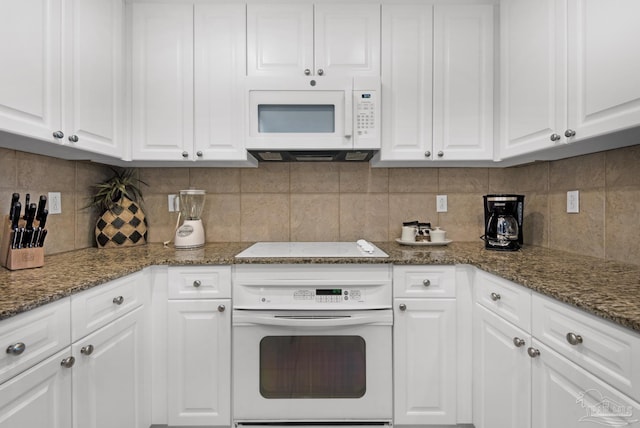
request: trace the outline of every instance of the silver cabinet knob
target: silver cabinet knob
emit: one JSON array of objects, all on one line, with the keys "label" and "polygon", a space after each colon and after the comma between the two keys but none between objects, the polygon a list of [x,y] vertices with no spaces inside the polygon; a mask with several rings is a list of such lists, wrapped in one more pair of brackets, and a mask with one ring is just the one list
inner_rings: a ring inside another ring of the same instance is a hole
[{"label": "silver cabinet knob", "polygon": [[432,284],[431,283],[429,279],[425,279],[426,280],[423,280],[422,284],[424,285],[422,286],[428,287]]},{"label": "silver cabinet knob", "polygon": [[576,134],[576,132],[575,131],[571,129],[567,129],[564,134],[565,136],[565,137],[569,138],[575,136]]},{"label": "silver cabinet knob", "polygon": [[438,157],[441,158],[445,155],[444,154],[443,151],[439,151],[437,154]]},{"label": "silver cabinet knob", "polygon": [[124,297],[122,296],[118,296],[113,298],[113,303],[117,305],[121,305],[124,301]]},{"label": "silver cabinet knob", "polygon": [[426,151],[424,155],[425,155],[426,158],[431,157],[431,153],[430,151]]},{"label": "silver cabinet knob", "polygon": [[77,135],[72,135],[68,137],[68,140],[73,143],[75,143],[79,141],[79,139]]},{"label": "silver cabinet knob", "polygon": [[21,342],[17,342],[17,343],[11,345],[7,347],[6,352],[7,354],[16,355],[20,355],[26,350],[26,346],[25,344]]},{"label": "silver cabinet knob", "polygon": [[570,344],[575,346],[583,343],[583,339],[581,335],[578,335],[574,333],[570,332],[571,333],[567,333],[566,338],[567,342]]},{"label": "silver cabinet knob", "polygon": [[182,157],[185,158],[187,158],[189,155],[187,151],[183,151],[182,153]]},{"label": "silver cabinet knob", "polygon": [[67,368],[72,368],[75,362],[75,358],[72,356],[66,358],[61,361],[61,366]]},{"label": "silver cabinet knob", "polygon": [[317,72],[318,75],[321,76],[325,73],[324,72],[323,69],[318,69]]},{"label": "silver cabinet knob", "polygon": [[561,135],[555,133],[550,136],[550,140],[554,142],[559,140],[561,139]]},{"label": "silver cabinet knob", "polygon": [[514,337],[513,340],[514,345],[517,347],[521,347],[525,345],[525,343],[524,339],[518,338],[519,337]]},{"label": "silver cabinet knob", "polygon": [[224,304],[223,306],[222,304],[217,307],[219,308],[217,308],[219,312],[224,312],[226,308]]},{"label": "silver cabinet knob", "polygon": [[310,68],[309,70],[308,68],[304,70],[304,74],[306,75],[310,75],[311,73]]},{"label": "silver cabinet knob", "polygon": [[62,139],[64,137],[64,133],[61,131],[57,131],[53,132],[53,137],[58,139]]},{"label": "silver cabinet knob", "polygon": [[405,311],[407,309],[406,304],[401,304],[400,303],[399,308],[401,311]]},{"label": "silver cabinet knob", "polygon": [[493,292],[490,295],[491,300],[496,301],[500,300],[501,298],[500,294]]},{"label": "silver cabinet knob", "polygon": [[197,151],[196,155],[198,156],[196,157],[203,157],[203,152],[201,151]]},{"label": "silver cabinet knob", "polygon": [[201,286],[201,282],[200,280],[196,280],[194,281],[193,282],[193,287],[197,288]]},{"label": "silver cabinet knob", "polygon": [[92,354],[94,350],[94,346],[90,344],[81,348],[81,354],[86,355],[88,355],[87,356]]},{"label": "silver cabinet knob", "polygon": [[527,350],[528,355],[532,358],[535,358],[541,355],[539,350],[532,347],[529,347]]}]

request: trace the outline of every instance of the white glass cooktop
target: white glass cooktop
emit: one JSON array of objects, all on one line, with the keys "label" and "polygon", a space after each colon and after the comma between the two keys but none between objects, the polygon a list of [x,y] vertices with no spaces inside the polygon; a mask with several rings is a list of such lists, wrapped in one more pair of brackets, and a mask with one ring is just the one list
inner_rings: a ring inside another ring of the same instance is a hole
[{"label": "white glass cooktop", "polygon": [[236,255],[237,258],[263,258],[267,257],[284,258],[297,258],[301,257],[320,258],[329,258],[372,257],[385,258],[389,256],[373,244],[363,240],[356,242],[260,242],[255,244]]}]

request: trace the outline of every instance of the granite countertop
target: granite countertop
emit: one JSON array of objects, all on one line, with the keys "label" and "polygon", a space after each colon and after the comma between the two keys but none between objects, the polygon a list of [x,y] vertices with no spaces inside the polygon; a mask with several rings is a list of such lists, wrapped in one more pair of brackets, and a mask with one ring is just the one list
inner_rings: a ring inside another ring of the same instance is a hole
[{"label": "granite countertop", "polygon": [[12,272],[0,267],[0,320],[154,265],[222,265],[256,263],[321,263],[326,264],[349,263],[381,263],[427,265],[469,264],[611,321],[640,333],[640,266],[615,262],[536,247],[527,246],[518,252],[498,252],[485,250],[482,242],[462,242],[440,247],[428,247],[402,246],[394,242],[374,243],[388,254],[390,258],[330,258],[326,259],[300,258],[276,259],[272,258],[236,259],[234,255],[249,247],[253,243],[211,243],[197,250],[177,250],[157,244],[118,249],[104,249],[90,248],[45,257],[45,267]]}]

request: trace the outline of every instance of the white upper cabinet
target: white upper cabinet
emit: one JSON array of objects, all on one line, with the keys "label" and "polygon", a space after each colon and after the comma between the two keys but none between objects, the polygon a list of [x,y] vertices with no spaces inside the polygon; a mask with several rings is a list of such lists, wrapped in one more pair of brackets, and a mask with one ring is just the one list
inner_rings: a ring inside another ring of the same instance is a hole
[{"label": "white upper cabinet", "polygon": [[198,4],[195,7],[195,73],[194,77],[195,91],[194,146],[197,159],[208,160],[241,160],[247,157],[244,147],[244,133],[245,101],[243,81],[246,69],[246,39],[245,4],[214,4],[210,5]]},{"label": "white upper cabinet", "polygon": [[0,58],[3,58],[3,64],[0,68],[0,129],[19,134],[46,140],[54,141],[53,132],[61,131],[61,34],[60,30],[61,10],[61,0],[26,0],[22,1],[2,0],[0,4],[0,14],[3,18],[0,27]]},{"label": "white upper cabinet", "polygon": [[424,154],[432,151],[432,75],[433,53],[433,6],[425,4],[417,5],[384,4],[382,15],[382,115],[382,143],[381,160],[409,160],[430,159]]},{"label": "white upper cabinet", "polygon": [[0,29],[0,56],[9,60],[0,70],[0,129],[34,138],[72,146],[88,151],[120,158],[122,153],[120,133],[123,89],[122,83],[123,27],[124,17],[122,0],[39,0],[15,1],[3,0],[0,4],[0,14],[6,18]]},{"label": "white upper cabinet", "polygon": [[563,134],[567,106],[566,89],[566,70],[564,66],[566,59],[566,8],[562,8],[562,1],[554,0],[502,0],[501,6],[501,104],[500,157],[505,158],[551,147],[560,143],[564,138]]},{"label": "white upper cabinet", "polygon": [[247,155],[244,149],[244,80],[246,65],[245,5],[241,4],[166,4],[136,3],[132,5],[132,71],[131,156],[133,160],[150,161],[226,161],[230,160],[247,161]]},{"label": "white upper cabinet", "polygon": [[433,130],[433,159],[452,160],[493,160],[494,134],[493,130],[494,32],[493,21],[494,7],[490,5],[435,5],[434,10],[434,23]]},{"label": "white upper cabinet", "polygon": [[132,122],[131,126],[132,160],[177,160],[192,157],[193,134],[193,5],[185,4],[163,4],[137,3],[132,5]]},{"label": "white upper cabinet", "polygon": [[568,0],[568,56],[568,130],[575,130],[575,139],[582,139],[622,129],[640,125],[640,56],[637,49],[637,44],[640,39],[640,26],[637,21],[640,14],[640,3],[636,0]]},{"label": "white upper cabinet", "polygon": [[124,6],[122,0],[66,0],[63,16],[63,97],[62,122],[65,135],[64,142],[78,148],[120,158],[123,151],[122,141],[123,71]]},{"label": "white upper cabinet", "polygon": [[640,125],[640,85],[637,77],[640,73],[640,56],[634,54],[629,41],[640,39],[640,28],[634,18],[640,14],[640,3],[634,0],[621,0],[613,2],[605,0],[502,0],[501,6],[501,130],[499,158],[503,159],[535,152],[552,147]]},{"label": "white upper cabinet", "polygon": [[382,39],[383,135],[380,161],[398,161],[463,160],[467,161],[492,160],[494,140],[493,125],[493,74],[494,50],[493,5],[464,5],[384,4],[383,9]]},{"label": "white upper cabinet", "polygon": [[270,4],[248,4],[247,9],[247,71],[249,76],[302,76],[306,75],[349,76],[378,76],[380,72],[380,8],[379,4],[349,3],[317,4],[307,4],[285,3]]}]

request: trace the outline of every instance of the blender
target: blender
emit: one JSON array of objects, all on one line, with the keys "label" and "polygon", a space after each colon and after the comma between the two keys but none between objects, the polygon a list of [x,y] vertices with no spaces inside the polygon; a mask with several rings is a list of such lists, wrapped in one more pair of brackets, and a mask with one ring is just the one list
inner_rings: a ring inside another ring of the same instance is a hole
[{"label": "blender", "polygon": [[188,190],[181,190],[179,193],[180,215],[183,221],[182,225],[176,230],[174,241],[175,247],[179,249],[184,249],[195,248],[203,246],[205,242],[205,235],[201,219],[201,216],[204,205],[205,197],[205,190],[198,190],[190,189]]}]

